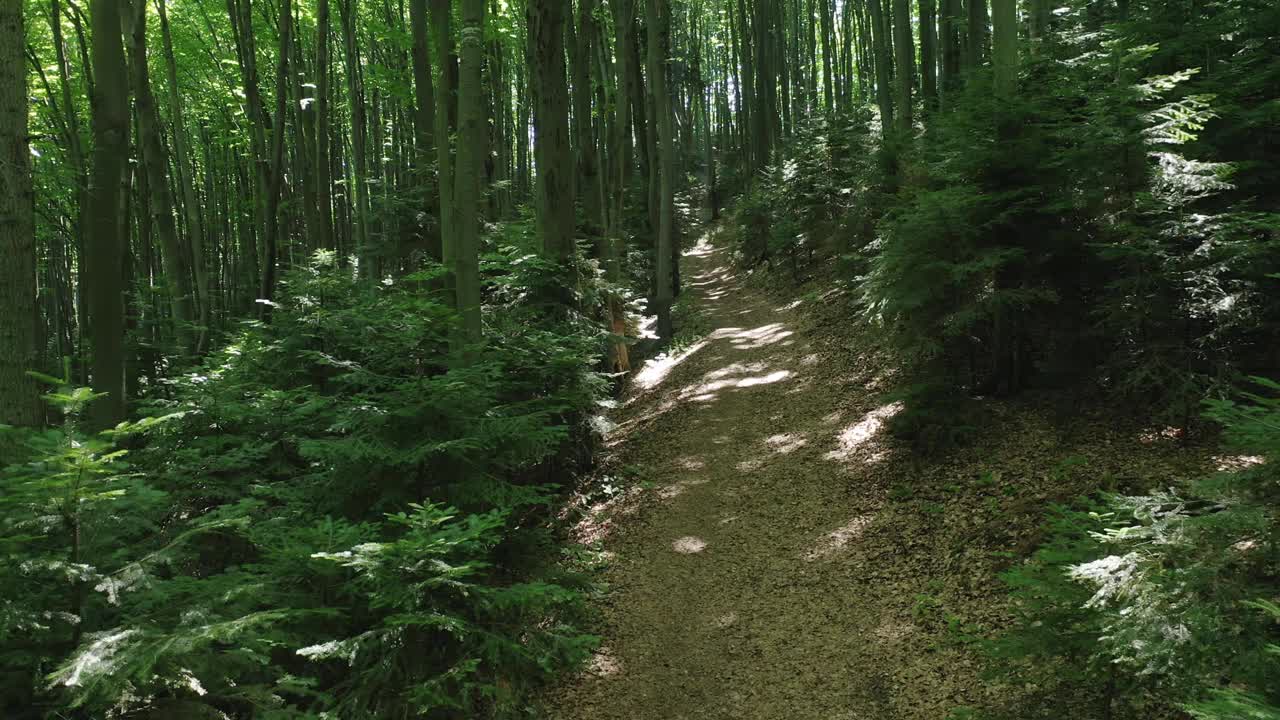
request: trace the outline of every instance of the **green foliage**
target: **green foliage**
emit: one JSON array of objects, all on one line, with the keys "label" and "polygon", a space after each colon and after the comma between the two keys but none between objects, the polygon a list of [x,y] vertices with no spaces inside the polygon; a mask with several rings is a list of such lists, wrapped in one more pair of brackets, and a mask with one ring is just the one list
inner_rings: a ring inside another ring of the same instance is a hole
[{"label": "green foliage", "polygon": [[[1143,496],[1112,496],[1104,508],[1088,513],[1060,510],[1049,529],[1049,539],[1032,560],[1006,574],[1021,620],[1016,630],[994,646],[999,656],[1018,659],[1030,672],[1047,673],[1059,693],[1069,689],[1106,688],[1105,702],[1122,713],[1116,717],[1144,717],[1152,708],[1184,705],[1199,718],[1262,718],[1274,716],[1280,697],[1280,664],[1276,664],[1277,608],[1270,599],[1280,575],[1280,557],[1276,551],[1276,456],[1280,451],[1280,384],[1255,378],[1261,390],[1236,399],[1211,402],[1208,417],[1223,425],[1243,468],[1206,477],[1185,487],[1160,489]],[[1056,660],[1046,664],[1033,659],[1047,654]]]},{"label": "green foliage", "polygon": [[[489,339],[482,347],[455,348],[453,313],[423,290],[430,271],[375,285],[357,280],[325,253],[287,277],[270,325],[249,323],[231,343],[209,355],[198,369],[169,379],[143,421],[91,438],[75,431],[74,416],[92,398],[87,390],[62,391],[50,397],[69,413],[65,428],[30,435],[32,462],[7,471],[0,517],[6,525],[6,575],[0,663],[18,694],[4,701],[15,717],[35,716],[35,707],[78,709],[89,716],[206,707],[237,718],[516,716],[530,688],[581,660],[595,640],[574,629],[582,580],[554,568],[548,519],[556,485],[573,469],[572,452],[590,437],[585,418],[603,386],[591,369],[601,344],[589,321],[574,313],[551,314],[515,287],[536,287],[547,267],[505,249],[490,261]],[[127,467],[121,441],[131,442]]]},{"label": "green foliage", "polygon": [[[1138,4],[1124,19],[1093,3],[1070,2],[1055,11],[1049,38],[1021,56],[1021,81],[1016,97],[995,98],[988,69],[977,68],[946,92],[942,110],[926,114],[924,133],[910,143],[879,143],[866,117],[854,118],[844,130],[819,123],[801,127],[776,164],[759,175],[738,202],[734,216],[739,252],[748,265],[790,259],[793,272],[814,248],[838,253],[857,288],[861,312],[886,330],[904,365],[910,397],[896,424],[921,449],[963,442],[946,413],[966,409],[957,397],[1010,394],[1032,385],[1050,386],[1092,381],[1162,421],[1184,427],[1194,422],[1199,400],[1236,380],[1239,367],[1270,367],[1269,347],[1280,318],[1271,276],[1280,269],[1274,208],[1274,146],[1264,122],[1275,118],[1275,91],[1260,78],[1275,78],[1274,41],[1280,22],[1276,9],[1231,2],[1174,11]],[[1256,159],[1239,148],[1259,145]]]},{"label": "green foliage", "polygon": [[902,409],[887,419],[886,426],[889,432],[907,442],[916,453],[927,456],[942,453],[965,444],[979,431],[982,414],[980,403],[962,392],[926,381],[909,385],[891,394],[888,399],[902,404]]},{"label": "green foliage", "polygon": [[878,201],[881,181],[871,151],[865,116],[861,113],[838,124],[820,120],[801,128],[797,137],[783,151],[778,162],[768,167],[736,200],[731,211],[736,234],[736,250],[746,264],[753,266],[764,263],[784,262],[798,280],[802,265],[811,263],[817,250],[845,252],[850,244],[845,235],[848,225],[855,223],[866,214],[868,205]]}]

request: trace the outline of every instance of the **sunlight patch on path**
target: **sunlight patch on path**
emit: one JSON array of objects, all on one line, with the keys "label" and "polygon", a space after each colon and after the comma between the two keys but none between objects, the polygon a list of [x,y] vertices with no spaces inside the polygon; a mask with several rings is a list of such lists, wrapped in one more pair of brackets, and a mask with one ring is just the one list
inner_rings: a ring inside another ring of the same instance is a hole
[{"label": "sunlight patch on path", "polygon": [[765,439],[765,443],[771,447],[774,452],[781,454],[788,454],[802,447],[807,444],[807,439],[800,435],[792,433],[784,433],[771,436]]},{"label": "sunlight patch on path", "polygon": [[854,518],[843,526],[825,535],[803,558],[807,561],[813,561],[829,557],[839,552],[860,536],[870,524],[875,516],[869,514],[864,514]]},{"label": "sunlight patch on path", "polygon": [[829,460],[846,460],[857,450],[875,436],[887,420],[902,410],[904,406],[902,402],[894,402],[876,409],[868,413],[858,422],[844,429],[838,436],[839,447],[823,456]]},{"label": "sunlight patch on path", "polygon": [[674,354],[662,354],[652,359],[635,375],[633,382],[642,389],[647,390],[653,389],[663,381],[676,366],[707,345],[708,340],[702,340]]},{"label": "sunlight patch on path", "polygon": [[738,613],[733,610],[718,617],[713,624],[717,629],[725,629],[737,623],[739,617]]},{"label": "sunlight patch on path", "polygon": [[693,536],[684,536],[673,541],[672,547],[675,552],[682,554],[695,554],[701,552],[706,548],[707,544],[704,540]]},{"label": "sunlight patch on path", "polygon": [[601,646],[593,655],[586,669],[586,673],[599,677],[606,677],[620,674],[623,666],[608,646]]},{"label": "sunlight patch on path", "polygon": [[710,481],[706,479],[698,479],[694,480],[684,480],[662,488],[657,492],[662,499],[672,499],[682,494],[687,490],[692,487],[705,484]]}]

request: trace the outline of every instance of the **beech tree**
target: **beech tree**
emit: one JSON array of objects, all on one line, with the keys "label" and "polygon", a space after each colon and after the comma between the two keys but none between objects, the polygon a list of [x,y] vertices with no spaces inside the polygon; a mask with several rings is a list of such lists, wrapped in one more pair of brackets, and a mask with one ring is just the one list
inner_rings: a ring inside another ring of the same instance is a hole
[{"label": "beech tree", "polygon": [[25,43],[25,22],[21,4],[9,3],[0,8],[0,345],[6,349],[0,353],[0,424],[36,426],[44,419],[35,382],[26,372],[40,369],[36,297],[36,258],[33,209],[33,193],[29,158],[26,67],[22,54]]},{"label": "beech tree", "polygon": [[123,179],[129,144],[128,82],[121,27],[122,8],[117,0],[92,0],[89,5],[94,41],[91,55],[96,88],[92,108],[94,146],[89,194],[85,256],[87,266],[93,269],[84,278],[87,289],[93,361],[92,369],[93,389],[104,396],[94,406],[95,425],[106,428],[124,419],[126,406],[124,341],[124,289],[123,264],[125,246],[119,212]]}]

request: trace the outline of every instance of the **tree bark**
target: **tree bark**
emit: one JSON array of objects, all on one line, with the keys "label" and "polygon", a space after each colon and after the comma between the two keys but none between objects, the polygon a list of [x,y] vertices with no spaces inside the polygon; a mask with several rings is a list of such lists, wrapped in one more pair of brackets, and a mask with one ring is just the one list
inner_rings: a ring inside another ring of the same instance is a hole
[{"label": "tree bark", "polygon": [[535,160],[537,168],[536,211],[538,231],[544,256],[565,263],[574,253],[573,159],[569,139],[568,105],[563,31],[568,2],[564,0],[529,0],[527,11],[534,104],[534,132]]},{"label": "tree bark", "polygon": [[961,22],[961,0],[941,0],[941,14],[939,27],[941,62],[941,91],[944,97],[959,86],[959,78],[961,66],[961,47],[959,30]]},{"label": "tree bark", "polygon": [[91,0],[90,11],[93,42],[91,55],[95,79],[92,109],[94,144],[85,257],[88,283],[88,304],[93,352],[92,388],[102,395],[91,407],[91,426],[99,429],[113,426],[124,419],[126,410],[124,359],[124,304],[123,261],[125,246],[120,219],[122,179],[129,143],[129,119],[127,71],[122,39],[120,6],[117,0]]},{"label": "tree bark", "polygon": [[966,69],[973,69],[982,65],[987,58],[987,37],[988,19],[987,0],[967,0],[967,28],[965,49],[966,53]]},{"label": "tree bark", "polygon": [[415,163],[424,192],[424,210],[427,218],[423,232],[429,257],[436,262],[442,262],[442,248],[438,218],[440,197],[434,179],[429,172],[435,161],[435,95],[428,42],[427,0],[410,0],[410,8],[415,104],[414,124],[415,132]]},{"label": "tree bark", "polygon": [[361,58],[357,41],[357,24],[358,0],[340,0],[340,11],[343,28],[344,60],[351,117],[353,211],[355,218],[356,250],[359,261],[359,276],[365,279],[371,279],[377,276],[378,270],[376,266],[378,258],[369,232],[370,206],[368,190],[367,125]]},{"label": "tree bark", "polygon": [[156,5],[161,25],[168,89],[168,95],[173,126],[172,139],[175,157],[175,166],[182,195],[183,215],[185,221],[191,252],[191,263],[196,284],[195,293],[198,316],[194,348],[197,353],[202,352],[207,341],[210,318],[210,287],[206,264],[204,236],[204,225],[192,178],[194,167],[191,163],[185,116],[177,78],[176,62],[167,14],[167,3],[163,0],[157,0]]},{"label": "tree bark", "polygon": [[0,4],[0,349],[0,424],[35,427],[42,424],[44,418],[36,382],[25,372],[38,369],[39,356],[33,192],[28,127],[27,66],[23,59],[25,29],[22,3],[7,2]]},{"label": "tree bark", "polygon": [[994,88],[997,97],[1006,100],[1011,99],[1016,92],[1018,69],[1018,49],[1016,0],[992,0],[992,8]]},{"label": "tree bark", "polygon": [[881,0],[870,0],[868,5],[871,18],[877,104],[880,109],[882,134],[886,137],[890,134],[893,123],[893,105],[890,84],[890,56],[885,18]]},{"label": "tree bark", "polygon": [[315,183],[319,208],[317,216],[319,220],[315,245],[323,249],[334,249],[332,220],[333,216],[332,199],[332,179],[329,148],[332,134],[329,102],[330,92],[330,64],[329,41],[331,23],[330,0],[317,0],[317,16],[316,49],[317,64],[315,162]]},{"label": "tree bark", "polygon": [[463,0],[459,37],[460,61],[458,96],[459,135],[454,189],[456,249],[454,270],[457,294],[456,305],[462,319],[463,338],[469,343],[479,342],[482,333],[481,300],[479,271],[480,183],[487,146],[481,71],[484,55],[484,26],[485,0]]},{"label": "tree bark", "polygon": [[240,69],[249,122],[254,174],[254,226],[257,231],[257,238],[253,233],[247,234],[248,246],[243,248],[247,276],[254,279],[249,285],[244,298],[247,309],[252,309],[252,301],[256,299],[263,260],[259,252],[268,230],[267,204],[269,164],[266,141],[266,121],[257,68],[257,47],[250,0],[227,0],[228,13],[234,33],[238,64]]},{"label": "tree bark", "polygon": [[577,195],[581,202],[584,211],[586,232],[596,243],[598,257],[604,258],[600,242],[604,232],[603,202],[603,188],[596,160],[596,145],[592,117],[592,91],[590,77],[590,64],[592,52],[592,16],[595,4],[594,0],[579,0],[573,43],[569,48],[572,83],[572,97],[575,145],[577,160]]},{"label": "tree bark", "polygon": [[272,140],[265,211],[266,215],[262,272],[259,289],[259,297],[264,301],[261,307],[261,316],[265,319],[270,316],[277,274],[277,260],[281,231],[280,204],[285,174],[285,131],[290,68],[289,59],[292,40],[292,23],[293,17],[291,0],[280,0],[280,34],[276,83],[275,116],[272,125]]},{"label": "tree bark", "polygon": [[905,143],[910,141],[913,128],[912,90],[914,82],[914,59],[915,49],[912,33],[912,24],[910,0],[893,0],[893,25],[895,37],[894,43],[897,114],[897,125],[900,136],[899,140]]},{"label": "tree bark", "polygon": [[655,256],[657,330],[660,338],[668,341],[672,336],[671,306],[674,296],[673,270],[674,232],[674,196],[675,142],[668,84],[668,49],[670,14],[668,0],[648,0],[646,18],[648,34],[648,66],[657,125],[658,165],[660,190],[658,231]]},{"label": "tree bark", "polygon": [[936,27],[937,11],[937,0],[919,0],[920,18],[920,55],[921,89],[925,110],[936,109],[938,99],[937,76],[937,31]]},{"label": "tree bark", "polygon": [[146,36],[146,0],[131,0],[131,52],[132,78],[142,161],[140,169],[147,174],[148,199],[151,223],[157,231],[162,251],[166,286],[168,290],[177,347],[180,353],[188,353],[196,349],[193,331],[192,290],[183,248],[179,241],[168,175],[169,157],[160,135],[160,119],[150,80]]},{"label": "tree bark", "polygon": [[450,134],[451,126],[450,118],[454,115],[455,89],[449,69],[453,52],[453,45],[451,0],[430,0],[430,11],[432,35],[432,45],[435,52],[436,68],[439,75],[436,87],[435,138],[437,154],[437,182],[439,194],[441,249],[441,260],[446,273],[442,283],[446,290],[445,296],[451,304],[454,300],[454,280],[452,276],[455,254],[454,199],[454,169]]}]

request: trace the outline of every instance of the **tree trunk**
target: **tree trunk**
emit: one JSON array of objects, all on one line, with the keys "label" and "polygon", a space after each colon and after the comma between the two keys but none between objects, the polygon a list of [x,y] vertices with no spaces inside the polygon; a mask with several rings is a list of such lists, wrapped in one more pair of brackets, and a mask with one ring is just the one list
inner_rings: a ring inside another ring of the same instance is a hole
[{"label": "tree trunk", "polygon": [[280,36],[278,56],[275,108],[275,115],[272,125],[272,139],[270,165],[267,169],[268,184],[265,211],[266,215],[262,272],[258,296],[264,301],[261,307],[261,314],[264,319],[269,317],[276,283],[278,249],[281,232],[280,203],[285,173],[285,139],[290,49],[292,42],[292,0],[280,0]]},{"label": "tree trunk", "polygon": [[482,334],[481,301],[479,270],[480,184],[486,150],[486,119],[484,115],[484,89],[481,83],[481,71],[484,55],[484,26],[485,0],[463,0],[460,37],[460,66],[458,96],[459,135],[454,190],[456,249],[454,270],[457,294],[456,306],[462,318],[463,337],[467,343],[479,342]]},{"label": "tree trunk", "polygon": [[441,250],[441,260],[447,274],[442,283],[446,291],[445,296],[451,304],[454,299],[454,280],[452,276],[455,256],[454,197],[454,178],[452,149],[450,139],[451,117],[455,117],[455,89],[449,69],[453,52],[453,45],[451,0],[430,0],[432,41],[439,78],[436,88],[435,137],[437,153],[437,182],[439,194]]},{"label": "tree trunk", "polygon": [[[89,198],[89,170],[82,139],[79,113],[72,94],[71,73],[61,26],[61,0],[51,0],[50,24],[59,71],[59,84],[64,106],[68,147],[77,182],[76,195],[77,200],[76,215],[73,220],[76,249],[84,258]],[[80,292],[75,293],[75,323],[78,333],[78,348],[76,352],[83,378],[89,365],[86,340],[88,312],[85,273],[80,273]],[[85,49],[82,44],[80,49],[84,72],[90,94],[93,87],[91,66],[85,60]],[[69,289],[71,282],[71,253],[65,253],[65,278]],[[77,31],[77,39],[83,44],[83,35]],[[76,27],[79,32],[80,26],[77,19]]]},{"label": "tree trunk", "polygon": [[[609,0],[617,35],[615,80],[612,106],[615,112],[613,120],[610,201],[608,234],[610,246],[608,251],[607,276],[612,283],[620,283],[626,252],[624,217],[627,181],[630,174],[631,115],[629,98],[630,74],[628,67],[634,52],[634,10],[631,0]],[[615,372],[628,372],[630,368],[628,348],[621,338],[625,333],[624,309],[620,298],[612,296],[608,299],[607,310],[610,331],[617,336],[609,345],[609,368]]]},{"label": "tree trunk", "polygon": [[[997,122],[997,135],[1003,147],[1010,147],[1019,130],[1013,118],[1006,111],[1013,100],[1017,90],[1018,68],[1018,34],[1016,0],[992,0],[992,24],[994,91],[998,103]],[[1003,396],[1020,390],[1022,372],[1019,361],[1020,347],[1016,309],[1006,302],[997,304],[994,321],[994,334],[992,346],[996,392]],[[995,271],[994,289],[998,293],[1015,291],[1020,284],[1021,260],[1008,260]],[[994,231],[1002,244],[1016,246],[1020,244],[1017,225],[1012,221],[1007,221]]]},{"label": "tree trunk", "polygon": [[914,79],[914,59],[915,49],[912,33],[912,24],[910,0],[893,0],[893,25],[895,36],[894,44],[897,115],[897,125],[900,136],[899,141],[905,143],[910,141],[913,130],[912,90]]},{"label": "tree trunk", "polygon": [[877,104],[880,110],[882,135],[887,138],[893,126],[893,106],[890,85],[890,56],[886,32],[888,27],[886,23],[881,0],[869,0],[868,4],[871,18]]},{"label": "tree trunk", "polygon": [[[1028,30],[1030,39],[1036,43],[1043,42],[1047,36],[1050,14],[1049,0],[1028,0]],[[1123,20],[1127,12],[1121,11],[1121,17]]]},{"label": "tree trunk", "polygon": [[958,87],[961,62],[960,26],[961,22],[961,0],[940,0],[942,9],[939,27],[941,62],[941,91],[944,96]]},{"label": "tree trunk", "polygon": [[332,199],[332,178],[329,148],[331,140],[330,95],[330,64],[329,41],[331,23],[330,0],[317,0],[317,16],[316,49],[317,64],[315,162],[315,182],[319,207],[317,216],[319,220],[315,242],[316,246],[323,249],[334,249],[332,220],[333,216]]},{"label": "tree trunk", "polygon": [[440,197],[436,185],[428,173],[435,160],[435,102],[432,72],[428,43],[427,0],[410,0],[411,31],[413,40],[413,66],[415,101],[415,164],[424,192],[424,211],[427,217],[423,232],[428,256],[436,262],[442,262],[442,249],[438,218]]},{"label": "tree trunk", "polygon": [[175,156],[175,165],[182,197],[183,213],[191,251],[191,262],[196,283],[195,294],[198,316],[194,348],[197,353],[202,352],[207,341],[210,318],[210,288],[206,265],[204,241],[204,227],[199,204],[196,197],[192,175],[194,167],[191,162],[183,104],[178,85],[176,65],[165,0],[157,0],[156,5],[159,14],[164,50],[170,110],[172,114],[172,140]]},{"label": "tree trunk", "polygon": [[124,419],[126,410],[124,361],[124,304],[123,261],[125,246],[120,220],[122,178],[129,147],[129,119],[127,70],[122,41],[120,4],[115,0],[91,0],[92,62],[96,80],[92,106],[94,143],[86,243],[86,267],[93,269],[87,275],[90,328],[94,355],[92,385],[95,392],[105,394],[91,406],[92,427],[110,428]]},{"label": "tree trunk", "polygon": [[573,158],[569,140],[568,111],[569,102],[565,76],[565,50],[562,38],[568,0],[530,0],[527,10],[534,105],[535,160],[537,168],[536,211],[538,231],[544,256],[559,262],[567,262],[574,252]]},{"label": "tree trunk", "polygon": [[831,39],[832,32],[831,5],[831,0],[822,0],[822,9],[820,9],[822,24],[822,99],[827,105],[827,113],[833,113],[836,109],[836,99],[835,80],[832,76],[831,59],[831,51],[833,43]]},{"label": "tree trunk", "polygon": [[39,355],[33,194],[28,127],[27,66],[23,59],[25,29],[22,3],[6,2],[0,5],[0,349],[0,401],[0,424],[35,427],[43,423],[43,413],[36,382],[25,372],[38,369]]},{"label": "tree trunk", "polygon": [[655,256],[657,330],[660,338],[668,341],[672,336],[671,306],[674,296],[673,274],[674,226],[674,194],[675,142],[668,84],[668,48],[670,12],[667,0],[648,0],[646,18],[648,33],[648,66],[657,123],[658,167],[660,180],[659,219]]},{"label": "tree trunk", "polygon": [[994,89],[997,97],[1001,99],[1011,99],[1016,92],[1018,71],[1018,37],[1016,0],[992,0]]},{"label": "tree trunk", "polygon": [[357,24],[358,0],[340,0],[340,11],[343,28],[344,53],[351,124],[352,158],[353,211],[355,218],[356,249],[359,260],[359,276],[365,279],[374,279],[379,271],[376,266],[378,259],[369,230],[370,213],[368,191],[367,123],[361,60],[357,38]]},{"label": "tree trunk", "polygon": [[190,353],[195,347],[192,325],[194,315],[191,310],[192,292],[183,249],[179,241],[168,175],[169,157],[161,138],[161,123],[150,80],[146,38],[146,0],[131,0],[131,71],[142,163],[140,170],[147,174],[148,198],[151,222],[157,230],[163,255],[165,282],[169,294],[174,334],[179,353]]},{"label": "tree trunk", "polygon": [[937,76],[937,57],[936,53],[937,39],[936,18],[937,0],[919,0],[920,16],[920,53],[921,91],[926,111],[936,108],[938,99]]},{"label": "tree trunk", "polygon": [[973,69],[982,65],[987,56],[987,35],[988,19],[987,0],[967,0],[967,10],[968,14],[966,40],[966,69]]},{"label": "tree trunk", "polygon": [[590,67],[592,51],[592,18],[595,7],[595,0],[580,0],[578,7],[577,25],[573,44],[569,49],[571,64],[574,131],[577,160],[577,194],[584,210],[586,232],[597,242],[598,256],[604,258],[598,244],[604,233],[604,212],[603,188],[596,160],[596,146],[592,121]]},{"label": "tree trunk", "polygon": [[254,173],[254,225],[258,235],[248,234],[249,246],[243,249],[247,267],[246,275],[255,280],[250,283],[245,297],[247,309],[252,309],[252,302],[256,298],[263,259],[259,251],[268,231],[267,200],[269,189],[269,162],[266,143],[266,121],[257,68],[257,49],[250,0],[227,0],[228,11],[234,33],[238,63],[241,73],[249,121]]}]

